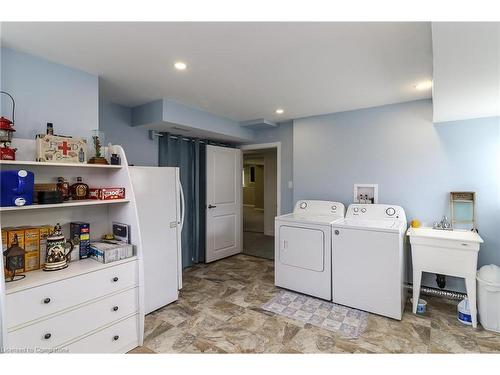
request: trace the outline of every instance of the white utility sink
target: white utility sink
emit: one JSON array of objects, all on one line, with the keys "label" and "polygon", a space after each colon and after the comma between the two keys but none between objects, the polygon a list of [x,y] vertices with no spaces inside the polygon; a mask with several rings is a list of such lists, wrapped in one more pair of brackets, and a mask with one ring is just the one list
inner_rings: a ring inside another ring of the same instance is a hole
[{"label": "white utility sink", "polygon": [[422,272],[428,272],[458,277],[464,277],[471,311],[472,326],[477,327],[476,288],[476,280],[477,260],[480,244],[484,242],[477,232],[461,230],[441,230],[429,228],[409,228],[407,234],[410,238],[412,253],[413,277],[413,312],[416,313],[417,305],[420,289]]}]

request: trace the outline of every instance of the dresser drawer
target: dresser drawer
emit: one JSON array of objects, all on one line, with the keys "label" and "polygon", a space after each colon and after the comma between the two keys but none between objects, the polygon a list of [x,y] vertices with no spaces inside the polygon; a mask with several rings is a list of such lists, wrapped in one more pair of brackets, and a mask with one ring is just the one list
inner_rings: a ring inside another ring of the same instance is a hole
[{"label": "dresser drawer", "polygon": [[69,345],[61,349],[66,350],[70,353],[122,353],[130,350],[138,346],[139,341],[138,332],[139,320],[137,314],[122,321],[93,334]]},{"label": "dresser drawer", "polygon": [[138,312],[138,288],[134,288],[99,300],[70,311],[54,316],[50,318],[8,333],[8,347],[13,349],[26,348],[30,348],[45,349],[57,347],[69,341],[84,335],[103,326],[107,325],[125,317]]},{"label": "dresser drawer", "polygon": [[114,266],[83,274],[59,281],[24,290],[6,295],[6,319],[8,329],[43,317],[102,296],[138,285],[138,275],[137,260]]}]

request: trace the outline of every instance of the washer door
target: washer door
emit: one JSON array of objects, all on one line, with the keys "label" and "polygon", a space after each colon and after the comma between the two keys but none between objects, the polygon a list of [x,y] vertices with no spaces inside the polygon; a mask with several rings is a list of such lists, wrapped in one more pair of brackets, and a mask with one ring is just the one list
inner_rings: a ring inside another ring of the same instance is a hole
[{"label": "washer door", "polygon": [[325,248],[325,237],[322,230],[308,228],[289,226],[281,226],[279,230],[279,261],[284,264],[313,271],[324,272]]}]

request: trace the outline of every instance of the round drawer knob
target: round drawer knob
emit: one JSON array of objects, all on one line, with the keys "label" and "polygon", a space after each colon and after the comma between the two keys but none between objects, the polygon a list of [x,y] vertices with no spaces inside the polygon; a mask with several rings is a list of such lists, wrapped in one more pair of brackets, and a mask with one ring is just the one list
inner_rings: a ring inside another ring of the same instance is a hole
[{"label": "round drawer knob", "polygon": [[47,299],[46,297],[43,301],[44,304],[49,304],[51,301],[51,299],[47,297]]},{"label": "round drawer knob", "polygon": [[117,341],[119,338],[118,334],[117,336],[116,334],[113,338],[114,341]]},{"label": "round drawer knob", "polygon": [[114,277],[112,280],[113,282],[117,282],[119,280],[118,277]]},{"label": "round drawer knob", "polygon": [[51,338],[51,334],[50,333],[46,333],[44,336],[44,340],[45,339],[47,340]]},{"label": "round drawer knob", "polygon": [[118,306],[114,306],[113,309],[113,311],[118,311],[119,307]]}]

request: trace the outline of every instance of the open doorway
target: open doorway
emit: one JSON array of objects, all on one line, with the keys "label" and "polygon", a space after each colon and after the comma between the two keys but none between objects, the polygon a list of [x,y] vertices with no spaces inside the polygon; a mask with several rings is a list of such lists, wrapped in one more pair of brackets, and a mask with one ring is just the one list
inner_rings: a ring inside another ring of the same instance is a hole
[{"label": "open doorway", "polygon": [[[243,170],[242,168],[243,226],[243,253],[249,255],[269,259],[274,259],[274,218],[279,212],[279,195],[278,162],[279,146],[269,147],[269,145],[254,145],[242,147],[242,152]],[[260,146],[265,148],[255,148]],[[251,147],[249,150],[245,147]]]}]

